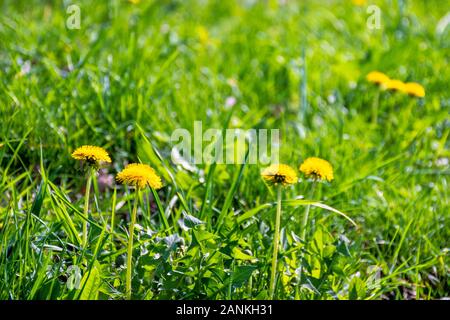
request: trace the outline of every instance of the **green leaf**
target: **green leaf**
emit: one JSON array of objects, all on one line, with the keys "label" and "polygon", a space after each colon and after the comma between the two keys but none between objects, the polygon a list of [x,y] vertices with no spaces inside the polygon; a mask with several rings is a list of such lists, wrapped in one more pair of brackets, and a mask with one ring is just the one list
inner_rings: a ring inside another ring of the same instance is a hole
[{"label": "green leaf", "polygon": [[239,249],[236,247],[235,246],[232,250],[232,255],[235,259],[240,260],[248,260],[252,261],[253,260],[257,260],[256,258],[247,254],[243,252]]},{"label": "green leaf", "polygon": [[193,230],[193,231],[198,242],[208,241],[206,240],[208,240],[217,238],[218,237],[214,234],[205,230]]},{"label": "green leaf", "polygon": [[358,277],[354,277],[351,281],[349,287],[349,299],[351,300],[364,299],[366,295],[366,290],[364,282]]},{"label": "green leaf", "polygon": [[237,288],[240,287],[246,283],[250,278],[252,274],[257,268],[257,266],[249,265],[251,266],[240,266],[236,267],[232,277],[233,281],[233,286]]},{"label": "green leaf", "polygon": [[169,230],[170,228],[168,221],[166,216],[158,194],[156,190],[152,188],[150,188],[156,203],[158,208],[159,215],[161,219],[164,226],[165,230]]},{"label": "green leaf", "polygon": [[42,181],[39,188],[38,192],[32,206],[31,211],[33,215],[39,216],[39,214],[41,210],[44,198],[45,198],[46,193],[47,185],[46,181]]},{"label": "green leaf", "polygon": [[260,211],[266,208],[269,208],[273,206],[273,204],[271,203],[266,203],[250,210],[244,213],[237,218],[237,223],[239,224],[247,220],[255,215]]},{"label": "green leaf", "polygon": [[240,182],[242,178],[243,172],[246,165],[247,159],[247,154],[246,156],[246,160],[243,164],[239,166],[239,170],[236,171],[230,188],[225,199],[225,201],[217,221],[217,225],[216,232],[220,231],[220,229],[222,226],[224,220],[227,215],[228,211],[231,206],[234,195]]},{"label": "green leaf", "polygon": [[349,217],[345,214],[338,210],[332,207],[322,203],[313,201],[305,200],[286,200],[282,202],[283,205],[292,206],[297,207],[295,206],[304,205],[310,205],[324,209],[338,214],[342,216],[350,222],[356,227],[358,227],[356,223]]},{"label": "green leaf", "polygon": [[82,279],[81,284],[82,292],[80,296],[80,300],[97,300],[101,283],[101,279],[99,269],[96,264],[94,265],[91,270],[91,271],[85,274]]},{"label": "green leaf", "polygon": [[205,222],[191,215],[184,213],[183,212],[184,220],[184,225],[189,228],[193,228],[198,225],[204,224]]}]

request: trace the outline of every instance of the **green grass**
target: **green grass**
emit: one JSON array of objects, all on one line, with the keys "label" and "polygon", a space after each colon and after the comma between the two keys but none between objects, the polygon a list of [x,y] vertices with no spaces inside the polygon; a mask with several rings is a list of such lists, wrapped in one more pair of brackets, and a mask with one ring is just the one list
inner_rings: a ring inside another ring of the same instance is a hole
[{"label": "green grass", "polygon": [[[81,30],[66,29],[66,6],[59,1],[7,0],[0,2],[0,299],[125,299],[125,273],[128,220],[133,204],[133,193],[123,186],[94,180],[91,202],[89,242],[85,250],[81,245],[86,171],[69,155],[79,145],[92,144],[107,148],[113,160],[97,177],[102,181],[121,170],[126,163],[141,161],[154,167],[164,179],[165,187],[156,193],[145,190],[139,208],[133,260],[133,299],[268,299],[275,210],[276,191],[266,186],[260,176],[261,165],[197,165],[193,173],[171,162],[170,134],[179,127],[193,131],[194,120],[203,121],[204,128],[279,128],[282,139],[280,160],[296,168],[308,156],[318,156],[332,162],[336,180],[318,185],[313,198],[345,213],[358,224],[358,229],[335,213],[312,206],[306,242],[300,241],[304,202],[285,201],[283,205],[276,299],[436,299],[450,296],[449,281],[450,216],[449,191],[449,28],[438,34],[435,27],[447,10],[441,1],[367,1],[380,6],[382,30],[368,30],[366,6],[354,6],[351,1],[290,1],[283,5],[276,1],[143,1],[135,5],[125,1],[75,1],[81,8]],[[367,72],[379,69],[394,78],[421,83],[427,91],[424,100],[381,91],[378,124],[371,124],[372,106],[378,89],[365,80]],[[285,200],[292,200],[302,196],[309,200],[311,182],[304,180],[282,193]],[[236,97],[237,104],[230,109],[224,105],[228,96]],[[79,290],[70,285],[81,278]],[[302,266],[301,282],[295,272]]]}]

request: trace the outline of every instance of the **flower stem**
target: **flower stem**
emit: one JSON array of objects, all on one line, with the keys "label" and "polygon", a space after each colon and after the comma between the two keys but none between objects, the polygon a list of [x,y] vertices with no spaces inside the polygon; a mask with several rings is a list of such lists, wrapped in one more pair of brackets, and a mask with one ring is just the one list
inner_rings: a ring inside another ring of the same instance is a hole
[{"label": "flower stem", "polygon": [[[304,243],[305,247],[306,245],[306,240],[307,228],[309,216],[310,208],[311,206],[308,204],[305,209],[305,211],[303,216],[302,225],[301,238]],[[300,258],[300,262],[299,277],[298,286],[300,287],[302,276],[303,271],[304,251],[302,251]],[[317,181],[315,180],[314,180],[311,187],[310,194],[310,200],[313,200],[314,194],[315,189]]]},{"label": "flower stem", "polygon": [[276,276],[277,262],[279,242],[280,225],[281,219],[281,203],[282,195],[281,191],[282,186],[278,184],[277,189],[277,204],[276,213],[275,230],[273,246],[272,264],[270,282],[270,299],[273,299],[275,290],[275,282]]},{"label": "flower stem", "polygon": [[[115,216],[116,201],[117,193],[117,188],[114,188],[114,191],[112,201],[111,211],[110,230],[110,247],[111,252],[114,252],[114,236]],[[113,260],[113,257],[111,257],[111,264]]]},{"label": "flower stem", "polygon": [[[302,222],[302,229],[301,238],[305,243],[306,241],[306,236],[307,226],[309,217],[310,207],[312,207],[308,204],[305,209],[305,210]],[[312,184],[310,195],[310,201],[313,198],[316,185],[316,180],[314,180]]]},{"label": "flower stem", "polygon": [[378,114],[379,102],[380,92],[378,89],[372,105],[372,124],[375,125],[377,124],[378,120]]},{"label": "flower stem", "polygon": [[131,301],[131,291],[132,269],[132,258],[133,246],[134,230],[134,226],[136,222],[137,209],[139,200],[140,192],[139,186],[137,187],[135,193],[135,200],[133,210],[131,216],[129,228],[129,235],[127,255],[126,279],[126,289],[127,299]]},{"label": "flower stem", "polygon": [[89,206],[90,194],[91,184],[95,171],[94,167],[89,169],[88,177],[86,185],[85,196],[84,210],[83,215],[84,219],[83,223],[83,227],[82,244],[85,249],[87,245],[88,235],[88,226],[89,210]]}]

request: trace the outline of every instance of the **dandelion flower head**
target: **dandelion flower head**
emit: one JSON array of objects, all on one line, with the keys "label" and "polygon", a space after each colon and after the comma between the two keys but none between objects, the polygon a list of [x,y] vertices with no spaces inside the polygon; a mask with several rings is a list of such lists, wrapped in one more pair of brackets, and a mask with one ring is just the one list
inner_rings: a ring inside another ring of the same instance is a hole
[{"label": "dandelion flower head", "polygon": [[405,92],[405,83],[400,80],[393,79],[383,83],[383,87],[388,90],[396,91],[401,92]]},{"label": "dandelion flower head", "polygon": [[332,181],[334,178],[332,165],[327,161],[320,158],[314,157],[309,157],[300,165],[299,170],[304,173],[307,178],[310,178],[322,180]]},{"label": "dandelion flower head", "polygon": [[123,183],[141,188],[148,186],[154,189],[160,189],[162,186],[161,178],[158,175],[153,168],[145,164],[133,163],[126,166],[122,171],[118,173],[116,179],[119,183]]},{"label": "dandelion flower head", "polygon": [[373,71],[369,73],[368,73],[366,77],[366,78],[368,81],[379,85],[387,82],[391,80],[390,79],[388,76],[381,72],[377,71]]},{"label": "dandelion flower head", "polygon": [[367,0],[352,0],[353,4],[358,6],[362,6],[366,4]]},{"label": "dandelion flower head", "polygon": [[292,184],[295,184],[298,180],[297,175],[294,169],[288,165],[282,164],[274,164],[262,170],[261,175],[265,181],[269,183],[274,185],[281,184],[285,186]]},{"label": "dandelion flower head", "polygon": [[110,163],[111,159],[107,151],[104,149],[100,147],[88,145],[85,145],[78,148],[72,153],[72,157],[77,160],[81,160],[86,161],[90,164],[92,165],[97,164],[100,162],[105,162]]},{"label": "dandelion flower head", "polygon": [[425,95],[425,90],[423,86],[418,83],[412,82],[408,82],[410,83],[405,83],[404,87],[404,91],[408,94],[415,97],[423,98]]}]

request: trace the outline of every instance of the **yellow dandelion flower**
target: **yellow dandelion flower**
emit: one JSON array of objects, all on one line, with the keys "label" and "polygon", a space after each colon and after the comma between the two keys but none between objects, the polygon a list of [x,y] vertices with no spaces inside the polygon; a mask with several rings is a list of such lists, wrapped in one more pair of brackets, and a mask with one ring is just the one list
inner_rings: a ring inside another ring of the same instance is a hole
[{"label": "yellow dandelion flower", "polygon": [[271,184],[276,185],[280,183],[284,186],[290,185],[291,184],[295,184],[298,180],[297,175],[294,169],[287,165],[283,164],[274,164],[262,170],[261,175],[264,180]]},{"label": "yellow dandelion flower", "polygon": [[135,186],[141,188],[148,186],[154,189],[160,189],[162,186],[161,178],[157,174],[153,168],[145,164],[132,163],[126,166],[122,171],[118,173],[116,179],[119,183],[123,183]]},{"label": "yellow dandelion flower", "polygon": [[197,26],[196,28],[196,32],[199,40],[202,45],[206,45],[210,42],[210,38],[208,30],[203,26]]},{"label": "yellow dandelion flower", "polygon": [[362,6],[366,4],[367,0],[352,0],[353,4],[358,6]]},{"label": "yellow dandelion flower", "polygon": [[408,94],[416,97],[423,98],[425,95],[425,90],[423,86],[418,83],[412,82],[408,82],[410,83],[405,83],[404,87],[404,91]]},{"label": "yellow dandelion flower", "polygon": [[77,160],[82,160],[86,161],[90,164],[92,165],[97,164],[100,162],[105,162],[110,163],[111,159],[107,151],[104,149],[100,147],[88,145],[85,145],[78,148],[72,153],[72,157]]},{"label": "yellow dandelion flower", "polygon": [[332,165],[327,161],[320,158],[314,157],[309,157],[300,165],[299,170],[304,173],[307,178],[312,177],[313,179],[317,179],[331,181],[334,179]]},{"label": "yellow dandelion flower", "polygon": [[368,73],[366,77],[366,79],[370,82],[380,85],[385,83],[389,81],[390,79],[388,76],[381,72],[377,71],[373,71],[369,73]]},{"label": "yellow dandelion flower", "polygon": [[388,90],[396,91],[401,92],[405,92],[405,83],[400,80],[393,79],[383,83],[383,87]]}]

